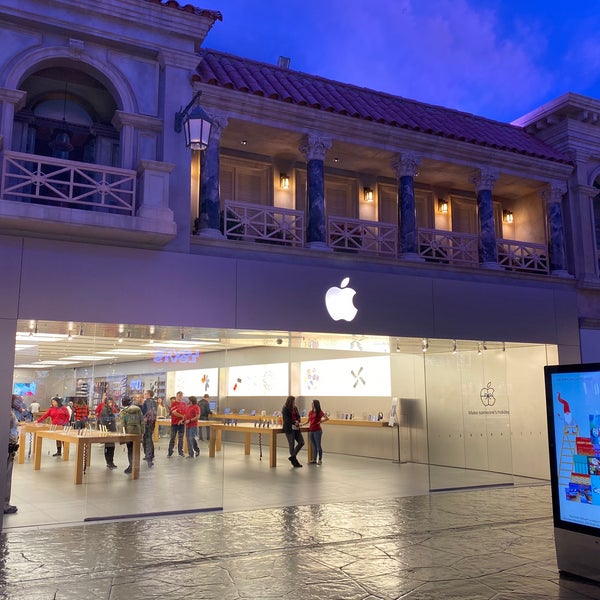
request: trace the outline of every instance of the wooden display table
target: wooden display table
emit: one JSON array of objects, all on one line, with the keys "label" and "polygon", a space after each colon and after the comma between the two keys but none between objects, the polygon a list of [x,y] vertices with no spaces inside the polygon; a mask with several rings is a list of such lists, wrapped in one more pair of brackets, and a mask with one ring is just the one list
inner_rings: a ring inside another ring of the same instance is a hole
[{"label": "wooden display table", "polygon": [[[209,457],[214,458],[217,451],[220,451],[222,446],[222,431],[232,431],[245,434],[244,447],[244,454],[249,456],[251,447],[251,438],[252,434],[267,435],[269,440],[269,463],[270,467],[276,467],[277,463],[277,435],[283,433],[282,426],[270,427],[258,427],[248,424],[235,425],[212,422],[209,449]],[[305,438],[305,444],[308,449],[308,459],[312,461],[312,449],[309,440]],[[307,433],[308,427],[304,426],[300,430]],[[236,418],[235,416],[225,415],[225,419]],[[256,422],[258,418],[252,417],[251,419]]]},{"label": "wooden display table", "polygon": [[361,420],[347,419],[336,419],[330,418],[325,422],[321,426],[330,424],[331,425],[353,426],[364,427],[388,427],[389,425],[388,420],[374,421]]},{"label": "wooden display table", "polygon": [[[153,439],[156,443],[159,439],[159,427],[167,427],[171,430],[171,418],[165,419],[157,419],[156,422],[153,434]],[[215,422],[207,421],[198,421],[198,427],[205,427],[210,426]],[[187,455],[187,437],[184,430],[183,450]]]},{"label": "wooden display table", "polygon": [[17,455],[17,464],[23,464],[25,459],[25,453],[27,437],[27,434],[32,434],[33,437],[32,442],[32,449],[34,448],[37,432],[50,429],[51,425],[45,423],[27,422],[21,422],[19,425],[19,447]]},{"label": "wooden display table", "polygon": [[[64,442],[63,453],[63,460],[68,460],[70,444],[76,444],[76,454],[74,478],[74,484],[82,484],[85,469],[90,463],[90,457],[91,445],[95,443],[111,443],[119,444],[127,442],[133,442],[132,467],[131,479],[138,479],[140,471],[140,447],[141,435],[83,430],[43,429],[36,431],[34,443],[34,470],[41,470],[42,444],[44,438]],[[87,435],[79,434],[84,431]]]},{"label": "wooden display table", "polygon": [[249,414],[244,414],[242,415],[234,413],[224,414],[226,413],[214,413],[211,415],[213,419],[229,421],[234,420],[241,422],[266,422],[271,423],[271,425],[275,424],[281,426],[282,416],[264,415],[257,414],[253,416]]}]

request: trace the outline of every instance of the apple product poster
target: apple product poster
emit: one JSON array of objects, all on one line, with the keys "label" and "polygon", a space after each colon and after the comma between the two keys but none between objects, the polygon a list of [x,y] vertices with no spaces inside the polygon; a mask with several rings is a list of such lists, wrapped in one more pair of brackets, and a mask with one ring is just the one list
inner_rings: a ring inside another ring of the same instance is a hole
[{"label": "apple product poster", "polygon": [[289,372],[288,363],[278,363],[274,364],[250,365],[231,367],[228,370],[228,395],[233,396],[287,396],[289,387]]},{"label": "apple product poster", "polygon": [[558,488],[559,516],[562,520],[568,523],[596,528],[600,528],[600,371],[556,373],[551,375],[552,404],[554,430],[549,433],[554,436],[556,469],[555,475]]},{"label": "apple product poster", "polygon": [[301,375],[301,395],[310,396],[380,396],[389,397],[391,393],[390,362],[389,357],[369,357],[315,361],[308,361],[300,363]]},{"label": "apple product poster", "polygon": [[208,369],[200,369],[181,371],[175,372],[175,390],[183,392],[185,396],[194,395],[200,397],[207,393],[211,396],[218,396],[218,380],[219,372],[218,368],[210,368]]}]

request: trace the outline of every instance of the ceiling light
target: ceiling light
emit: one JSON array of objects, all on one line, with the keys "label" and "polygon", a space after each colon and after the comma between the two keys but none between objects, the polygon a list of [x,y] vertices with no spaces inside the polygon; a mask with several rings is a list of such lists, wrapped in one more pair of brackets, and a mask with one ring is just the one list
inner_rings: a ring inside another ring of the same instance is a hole
[{"label": "ceiling light", "polygon": [[152,353],[147,350],[138,349],[118,348],[118,349],[103,351],[98,352],[98,354],[103,355],[128,355],[132,356],[141,355],[147,355]]}]

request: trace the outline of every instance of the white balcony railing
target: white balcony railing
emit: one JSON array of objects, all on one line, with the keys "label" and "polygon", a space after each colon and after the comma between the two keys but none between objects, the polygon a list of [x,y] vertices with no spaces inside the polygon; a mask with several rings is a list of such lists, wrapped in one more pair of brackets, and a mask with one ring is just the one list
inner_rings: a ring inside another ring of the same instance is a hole
[{"label": "white balcony railing", "polygon": [[4,150],[2,161],[2,177],[0,187],[0,199],[72,208],[94,210],[134,216],[135,212],[136,172],[94,164],[83,163]]},{"label": "white balcony railing", "polygon": [[264,242],[287,246],[304,246],[304,215],[303,211],[226,200],[224,204],[223,217],[223,234],[229,239]]},{"label": "white balcony railing", "polygon": [[328,245],[335,250],[354,252],[362,254],[372,254],[380,256],[397,256],[397,226],[393,224],[336,217],[328,217]]},{"label": "white balcony railing", "polygon": [[549,270],[548,250],[546,245],[523,242],[513,240],[497,239],[498,260],[498,264],[508,270],[523,272],[528,272],[542,274],[548,274]]},{"label": "white balcony railing", "polygon": [[418,254],[428,262],[436,262],[461,266],[478,266],[479,262],[478,253],[478,235],[430,229],[418,229]]}]

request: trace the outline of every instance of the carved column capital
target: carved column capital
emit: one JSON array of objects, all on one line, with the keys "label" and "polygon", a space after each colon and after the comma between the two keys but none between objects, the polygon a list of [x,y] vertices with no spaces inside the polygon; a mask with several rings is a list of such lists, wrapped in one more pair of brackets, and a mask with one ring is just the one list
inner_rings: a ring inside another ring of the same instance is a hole
[{"label": "carved column capital", "polygon": [[560,203],[564,195],[567,191],[567,185],[563,182],[550,182],[540,193],[540,195],[544,201],[546,205],[556,203]]},{"label": "carved column capital", "polygon": [[228,124],[228,115],[224,113],[212,113],[211,116],[212,125],[211,128],[211,138],[220,140],[223,130]]},{"label": "carved column capital", "polygon": [[492,190],[495,182],[498,178],[499,174],[496,169],[488,168],[482,168],[475,172],[470,179],[470,182],[474,184],[478,194],[482,190]]},{"label": "carved column capital", "polygon": [[307,161],[314,159],[324,160],[327,152],[332,147],[332,139],[328,137],[315,135],[316,134],[308,134],[306,137],[304,142],[300,145],[299,149],[305,157]]},{"label": "carved column capital", "polygon": [[407,176],[415,177],[418,173],[418,167],[421,161],[421,156],[415,153],[399,153],[396,158],[392,161],[391,166],[396,172],[398,177]]}]

